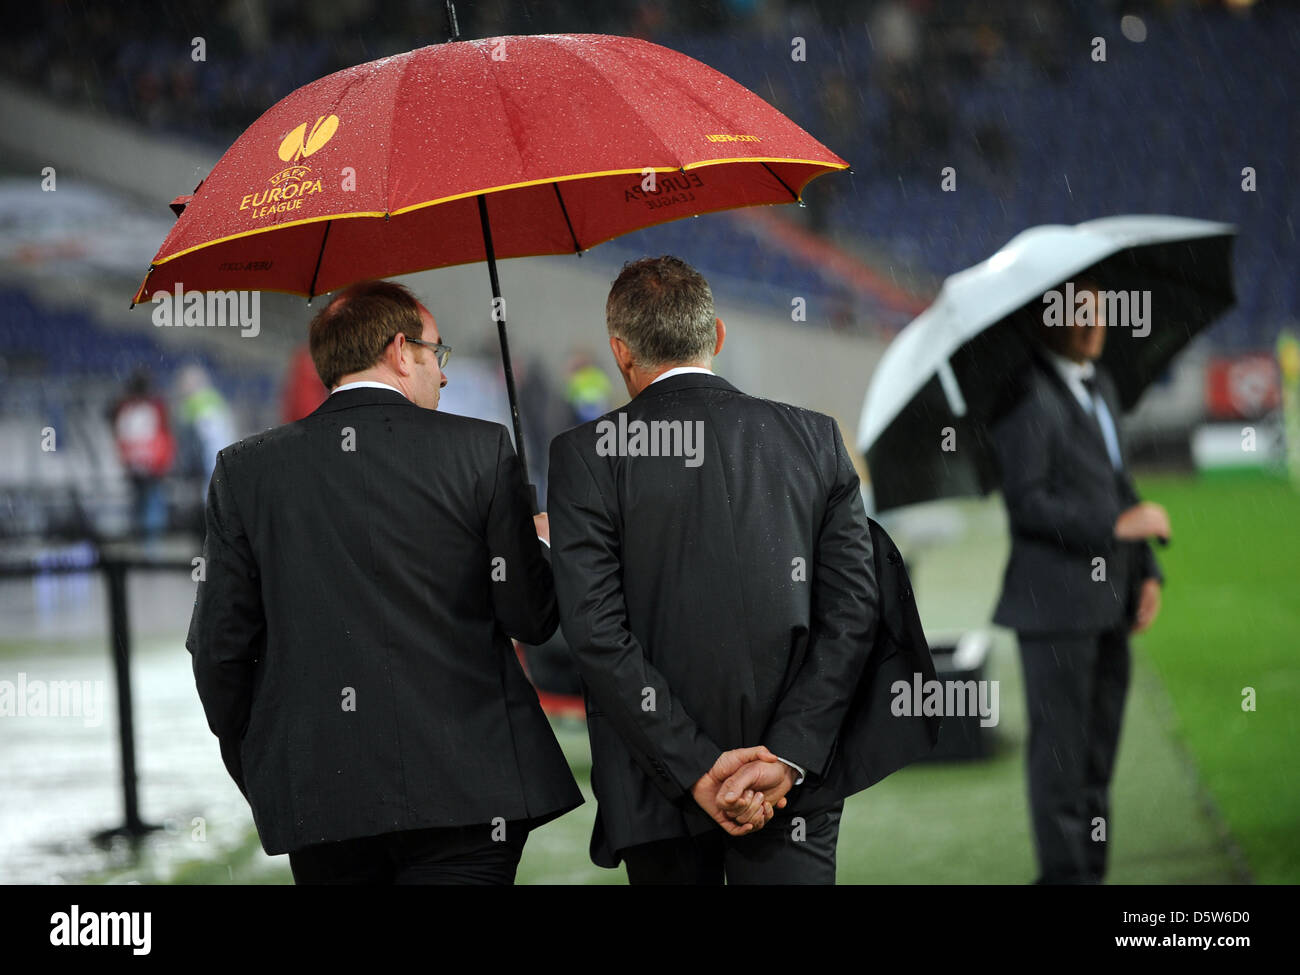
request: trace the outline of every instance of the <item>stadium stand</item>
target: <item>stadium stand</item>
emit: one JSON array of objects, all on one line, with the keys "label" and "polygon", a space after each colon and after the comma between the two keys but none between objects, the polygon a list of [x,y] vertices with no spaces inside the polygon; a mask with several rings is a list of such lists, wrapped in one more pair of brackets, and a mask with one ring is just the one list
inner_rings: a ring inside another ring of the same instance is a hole
[{"label": "stadium stand", "polygon": [[[21,288],[0,288],[0,455],[5,458],[0,479],[0,536],[109,536],[125,533],[130,492],[114,446],[107,410],[121,393],[123,380],[142,364],[149,366],[156,387],[166,394],[177,369],[192,362],[203,366],[227,400],[234,403],[271,402],[278,377],[270,371],[241,370],[236,372],[198,351],[179,356],[144,331],[107,331],[84,312],[43,307]],[[194,506],[192,484],[174,483],[170,489],[180,503],[169,506],[183,519]],[[54,450],[44,450],[42,432],[46,425],[55,431]]]}]

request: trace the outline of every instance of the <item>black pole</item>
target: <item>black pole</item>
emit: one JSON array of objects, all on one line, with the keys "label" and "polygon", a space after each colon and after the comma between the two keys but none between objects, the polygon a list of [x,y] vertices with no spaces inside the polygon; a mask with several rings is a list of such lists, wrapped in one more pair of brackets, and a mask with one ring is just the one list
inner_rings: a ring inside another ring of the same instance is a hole
[{"label": "black pole", "polygon": [[118,725],[124,810],[124,824],[94,834],[93,839],[101,845],[118,836],[139,837],[162,827],[146,823],[140,819],[137,788],[130,661],[131,655],[127,579],[130,569],[138,569],[191,572],[191,563],[133,559],[125,555],[106,556],[100,548],[93,564],[61,562],[39,564],[29,561],[17,564],[0,563],[0,578],[35,578],[50,575],[78,574],[97,569],[102,572],[106,586],[110,634],[110,652],[113,662],[118,704]]},{"label": "black pole", "polygon": [[533,510],[537,512],[536,488],[529,478],[526,451],[508,342],[504,306],[498,304],[501,294],[487,209],[485,195],[479,194],[477,199],[493,296],[493,317],[497,323],[501,352],[515,438],[516,449],[525,481],[528,485],[532,494]]},{"label": "black pole", "polygon": [[333,221],[326,221],[322,239],[321,247],[315,267],[312,280],[309,288],[308,305],[316,295],[316,288],[320,270],[332,222]]},{"label": "black pole", "polygon": [[101,561],[108,594],[111,634],[111,648],[117,694],[121,770],[125,817],[123,826],[108,833],[123,833],[129,836],[142,836],[154,828],[147,825],[140,819],[138,804],[130,663],[130,639],[127,597],[127,563],[117,557]]}]

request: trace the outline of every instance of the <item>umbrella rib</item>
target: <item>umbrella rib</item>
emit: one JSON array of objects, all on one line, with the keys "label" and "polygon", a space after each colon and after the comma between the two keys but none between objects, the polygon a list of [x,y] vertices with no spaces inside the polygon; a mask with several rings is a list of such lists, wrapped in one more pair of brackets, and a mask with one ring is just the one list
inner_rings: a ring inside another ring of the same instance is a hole
[{"label": "umbrella rib", "polygon": [[610,78],[601,67],[584,56],[588,52],[583,48],[557,43],[551,38],[553,44],[583,66],[603,82],[610,86],[609,93],[625,106],[629,113],[643,126],[645,130],[659,145],[664,154],[675,161],[679,169],[684,164],[680,154],[667,144],[661,134],[654,129],[645,113],[611,82]]},{"label": "umbrella rib", "polygon": [[789,185],[775,172],[767,162],[760,163],[791,195],[793,200],[797,202],[799,198],[798,194],[793,191]]},{"label": "umbrella rib", "polygon": [[309,289],[308,298],[308,302],[315,296],[318,277],[321,266],[326,245],[332,224],[332,220],[326,222],[320,250]]},{"label": "umbrella rib", "polygon": [[578,241],[559,186],[559,182],[554,182],[553,187],[573,243],[575,252],[580,254],[582,249]]},{"label": "umbrella rib", "polygon": [[[678,79],[674,74],[661,69],[656,61],[647,57],[645,51],[623,48],[617,54],[623,58],[636,61],[642,70],[648,69],[674,85],[676,95],[688,99],[705,112],[712,116],[721,125],[732,128],[738,125],[737,118],[723,116],[718,111],[716,106],[698,96],[691,86],[678,84]],[[733,84],[760,101],[761,97],[727,75],[703,61],[695,62],[732,85]],[[585,58],[579,58],[587,63]]]},{"label": "umbrella rib", "polygon": [[386,220],[393,209],[391,178],[394,151],[396,147],[396,140],[393,135],[396,125],[400,94],[405,88],[406,79],[411,70],[414,60],[412,51],[403,56],[404,60],[401,72],[394,90],[393,101],[387,129],[385,134],[388,141],[385,153],[384,184],[383,195],[385,215]]}]

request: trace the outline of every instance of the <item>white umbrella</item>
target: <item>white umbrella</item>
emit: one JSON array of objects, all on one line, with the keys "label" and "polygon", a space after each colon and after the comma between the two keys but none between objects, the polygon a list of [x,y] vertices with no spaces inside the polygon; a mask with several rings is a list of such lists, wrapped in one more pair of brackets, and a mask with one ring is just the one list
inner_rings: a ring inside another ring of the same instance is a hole
[{"label": "white umbrella", "polygon": [[[1163,215],[1127,215],[1097,219],[1074,225],[1042,225],[1025,230],[985,261],[947,277],[936,300],[895,338],[883,356],[868,387],[859,427],[859,449],[867,455],[877,510],[934,498],[987,492],[995,477],[981,435],[985,413],[1007,371],[1022,368],[1029,350],[1019,329],[992,330],[1032,303],[1043,308],[1043,295],[1086,271],[1106,289],[1151,291],[1152,330],[1139,341],[1108,341],[1102,358],[1115,379],[1125,406],[1130,407],[1189,339],[1233,303],[1230,244],[1236,230],[1229,224]],[[969,439],[962,451],[940,451],[940,431],[946,422],[962,430]]]}]

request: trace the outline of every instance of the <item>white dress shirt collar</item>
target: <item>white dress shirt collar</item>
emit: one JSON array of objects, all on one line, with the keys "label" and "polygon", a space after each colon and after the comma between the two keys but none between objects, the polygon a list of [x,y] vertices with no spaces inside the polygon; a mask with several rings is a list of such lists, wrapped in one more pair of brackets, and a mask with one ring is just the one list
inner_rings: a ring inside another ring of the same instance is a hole
[{"label": "white dress shirt collar", "polygon": [[363,388],[371,388],[388,389],[405,396],[400,389],[389,384],[377,381],[356,381],[336,387],[331,391],[331,395],[342,391]]},{"label": "white dress shirt collar", "polygon": [[652,380],[651,384],[677,375],[690,374],[694,373],[698,374],[717,375],[710,369],[705,367],[687,366],[679,366],[667,370]]},{"label": "white dress shirt collar", "polygon": [[1095,376],[1095,365],[1091,360],[1080,363],[1046,349],[1049,359],[1076,399],[1089,413],[1093,412],[1092,398],[1083,382]]}]

